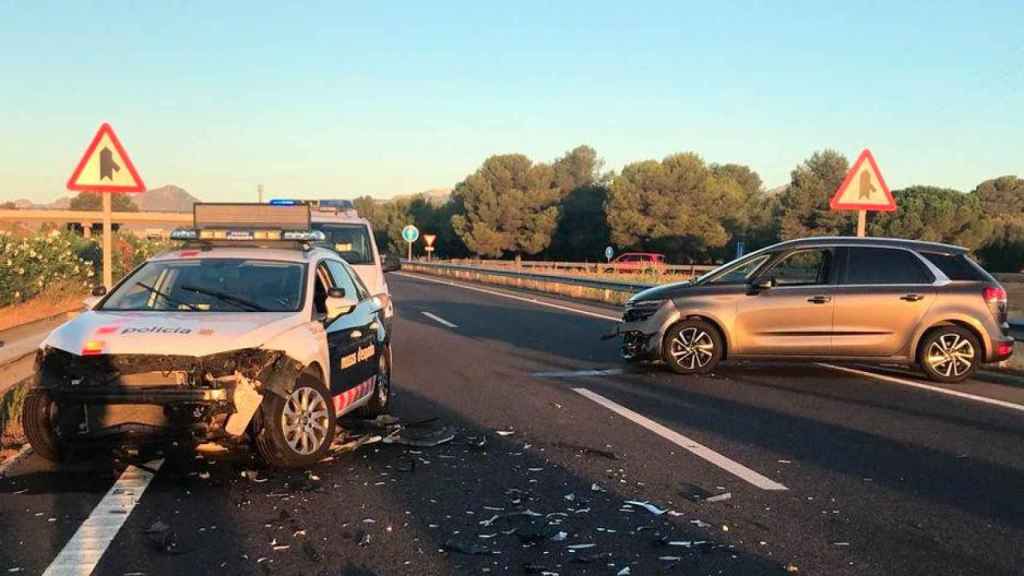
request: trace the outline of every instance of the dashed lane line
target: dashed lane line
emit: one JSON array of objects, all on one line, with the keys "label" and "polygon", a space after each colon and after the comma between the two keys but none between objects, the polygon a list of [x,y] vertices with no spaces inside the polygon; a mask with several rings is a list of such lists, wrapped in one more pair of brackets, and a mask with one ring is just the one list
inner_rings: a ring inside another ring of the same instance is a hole
[{"label": "dashed lane line", "polygon": [[622,369],[593,369],[589,370],[563,371],[536,372],[532,373],[530,376],[544,378],[572,378],[585,377],[606,376],[621,375],[626,372]]},{"label": "dashed lane line", "polygon": [[394,272],[399,276],[415,280],[419,280],[479,292],[547,307],[571,312],[586,316],[617,322],[621,321],[621,317],[602,314],[569,306],[561,305],[532,298],[518,296],[499,291],[467,285],[465,284],[446,281],[429,278],[424,276],[405,273]]},{"label": "dashed lane line", "polygon": [[147,463],[144,468],[129,465],[96,507],[45,571],[42,576],[87,576],[91,574],[107,549],[135,507],[162,464],[163,460],[159,459]]},{"label": "dashed lane line", "polygon": [[575,392],[654,433],[716,466],[763,490],[776,491],[788,490],[786,486],[771,479],[667,427],[586,388],[572,388]]},{"label": "dashed lane line", "polygon": [[1014,410],[1024,412],[1024,405],[954,390],[911,380],[852,368],[824,363],[818,363],[819,366],[834,370],[863,376],[886,382],[898,384],[972,401]]},{"label": "dashed lane line", "polygon": [[457,325],[446,320],[438,316],[426,311],[420,312],[425,316],[445,326],[453,329],[458,327]]}]

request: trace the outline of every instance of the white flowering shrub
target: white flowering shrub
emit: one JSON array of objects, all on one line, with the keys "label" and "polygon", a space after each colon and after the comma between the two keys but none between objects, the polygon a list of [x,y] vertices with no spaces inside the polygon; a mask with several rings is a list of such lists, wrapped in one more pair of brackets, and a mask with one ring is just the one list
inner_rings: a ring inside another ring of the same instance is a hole
[{"label": "white flowering shrub", "polygon": [[[99,282],[102,260],[99,238],[86,239],[70,231],[44,231],[28,237],[19,237],[8,234],[0,234],[0,306],[6,306],[32,298],[44,290],[56,288],[64,289],[80,287],[84,293],[93,285]],[[168,248],[169,243],[142,239],[127,234],[115,236],[114,248],[114,281],[146,259]]]}]

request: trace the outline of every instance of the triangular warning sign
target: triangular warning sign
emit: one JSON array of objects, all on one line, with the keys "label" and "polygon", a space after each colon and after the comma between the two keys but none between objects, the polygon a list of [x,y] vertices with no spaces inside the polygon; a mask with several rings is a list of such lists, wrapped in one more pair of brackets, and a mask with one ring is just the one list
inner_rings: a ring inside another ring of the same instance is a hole
[{"label": "triangular warning sign", "polygon": [[864,149],[831,199],[830,204],[832,210],[852,210],[895,211],[897,207],[895,200],[884,180],[872,154],[868,149]]},{"label": "triangular warning sign", "polygon": [[67,189],[77,191],[106,192],[145,192],[145,185],[113,130],[109,124],[104,123],[100,127],[67,183]]}]

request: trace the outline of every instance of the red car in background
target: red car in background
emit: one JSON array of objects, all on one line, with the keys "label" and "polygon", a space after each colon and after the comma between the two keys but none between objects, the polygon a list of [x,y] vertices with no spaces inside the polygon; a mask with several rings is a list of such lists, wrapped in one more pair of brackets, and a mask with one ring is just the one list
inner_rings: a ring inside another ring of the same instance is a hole
[{"label": "red car in background", "polygon": [[658,253],[636,252],[623,253],[610,262],[609,266],[605,271],[612,271],[620,273],[627,273],[660,272],[664,270],[666,264],[664,255]]}]

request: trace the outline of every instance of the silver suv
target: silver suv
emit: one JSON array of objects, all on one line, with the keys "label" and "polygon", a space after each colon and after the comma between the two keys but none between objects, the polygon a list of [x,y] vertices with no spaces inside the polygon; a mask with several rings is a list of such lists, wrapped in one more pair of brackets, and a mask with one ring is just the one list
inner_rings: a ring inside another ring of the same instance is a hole
[{"label": "silver suv", "polygon": [[981,363],[1002,361],[1012,354],[1013,342],[1007,322],[1007,294],[1000,284],[968,256],[965,248],[945,244],[881,238],[821,237],[783,242],[752,253],[688,282],[659,286],[638,293],[627,302],[620,332],[623,336],[622,354],[627,360],[662,359],[670,369],[683,374],[710,372],[724,359],[791,360],[839,360],[879,363],[918,364],[932,380],[957,383],[970,377]]}]

